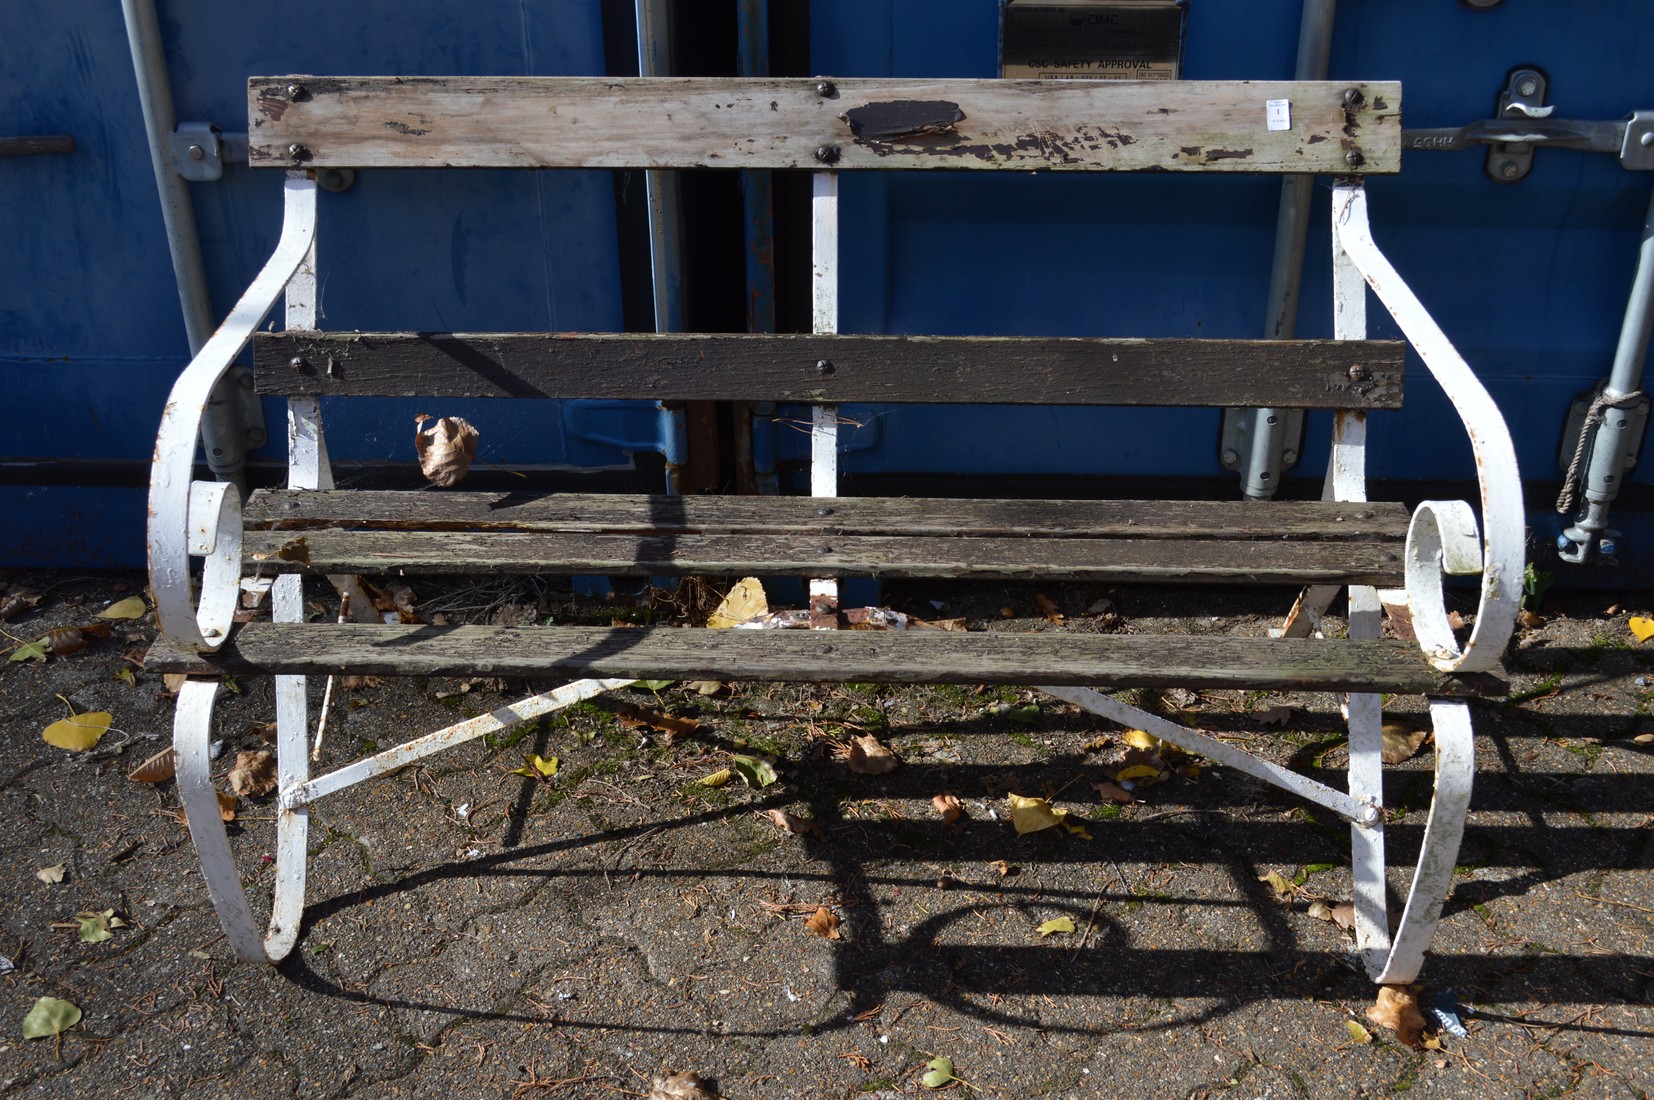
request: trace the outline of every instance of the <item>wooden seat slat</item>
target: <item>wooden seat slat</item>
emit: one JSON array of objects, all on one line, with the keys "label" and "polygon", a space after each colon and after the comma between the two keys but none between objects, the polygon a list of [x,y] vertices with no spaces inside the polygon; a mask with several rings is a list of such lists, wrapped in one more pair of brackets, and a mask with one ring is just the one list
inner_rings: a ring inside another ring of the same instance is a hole
[{"label": "wooden seat slat", "polygon": [[654,534],[787,534],[1065,538],[1346,540],[1403,541],[1410,518],[1405,506],[1391,502],[1265,501],[1064,500],[849,497],[833,498],[581,493],[360,490],[256,490],[245,503],[244,516],[248,530],[300,531],[330,527],[390,530],[492,530]]},{"label": "wooden seat slat", "polygon": [[1411,642],[1125,635],[776,630],[665,628],[523,627],[254,623],[241,626],[221,649],[209,656],[182,653],[157,640],[145,663],[150,671],[201,674],[286,674],[567,676],[780,681],[1032,684],[1049,683],[1119,687],[1177,686],[1198,689],[1365,691],[1464,696],[1499,690],[1488,678],[1447,676],[1431,667]]},{"label": "wooden seat slat", "polygon": [[[1013,81],[956,79],[678,78],[288,75],[249,80],[249,163],[256,167],[496,167],[500,168],[949,169],[1259,173],[1394,173],[1400,168],[1401,85],[1394,82],[1308,81]],[[1271,99],[1290,102],[1290,124],[1277,130],[1266,122]]]},{"label": "wooden seat slat", "polygon": [[1398,341],[1159,339],[778,334],[374,333],[277,332],[254,336],[255,370],[259,392],[282,395],[561,398],[866,403],[1093,405],[1190,407],[1401,408],[1405,347]]},{"label": "wooden seat slat", "polygon": [[636,575],[868,576],[895,579],[998,579],[1275,584],[1367,584],[1392,588],[1405,579],[1400,545],[1276,540],[967,538],[809,535],[652,535],[490,531],[361,531],[318,529],[307,532],[248,532],[244,543],[248,572],[459,574],[550,573]]}]

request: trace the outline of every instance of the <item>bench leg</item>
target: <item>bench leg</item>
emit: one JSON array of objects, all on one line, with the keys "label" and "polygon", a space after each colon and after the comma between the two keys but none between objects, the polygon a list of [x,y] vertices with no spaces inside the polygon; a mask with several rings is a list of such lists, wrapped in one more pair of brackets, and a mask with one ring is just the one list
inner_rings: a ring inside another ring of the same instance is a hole
[{"label": "bench leg", "polygon": [[[221,925],[233,951],[240,960],[277,963],[291,950],[297,935],[303,903],[305,873],[307,810],[278,810],[275,896],[268,938],[261,935],[233,860],[211,775],[210,740],[213,709],[219,686],[216,680],[191,680],[181,686],[175,710],[174,741],[179,787],[204,880]],[[297,754],[284,751],[279,754],[284,787],[291,759],[296,756],[299,769],[305,766],[303,727],[299,728]]]},{"label": "bench leg", "polygon": [[1417,976],[1451,886],[1469,805],[1474,773],[1474,751],[1469,710],[1463,702],[1431,701],[1430,706],[1436,750],[1434,795],[1411,887],[1393,942],[1387,952],[1375,951],[1366,958],[1370,975],[1380,984],[1408,983]]}]

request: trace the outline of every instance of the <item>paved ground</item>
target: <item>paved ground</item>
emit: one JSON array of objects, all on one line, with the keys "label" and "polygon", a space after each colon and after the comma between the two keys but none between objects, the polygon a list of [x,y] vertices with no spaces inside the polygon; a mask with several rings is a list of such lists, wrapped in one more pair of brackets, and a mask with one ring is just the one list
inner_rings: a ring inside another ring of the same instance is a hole
[{"label": "paved ground", "polygon": [[[1635,648],[1626,615],[1650,613],[1650,593],[1559,598],[1512,652],[1509,700],[1477,706],[1479,785],[1460,876],[1424,976],[1426,999],[1451,988],[1466,1009],[1467,1039],[1441,1035],[1441,1050],[1410,1050],[1381,1028],[1363,1045],[1346,1028],[1372,1003],[1373,989],[1345,964],[1344,933],[1307,910],[1349,896],[1342,826],[1222,768],[1141,790],[1141,805],[1104,806],[1088,785],[1121,757],[1120,731],[1018,690],[734,687],[714,698],[678,686],[621,692],[631,704],[700,719],[674,742],[592,705],[325,801],[314,813],[306,927],[294,957],[277,969],[231,964],[177,817],[174,784],[137,785],[126,772],[167,742],[173,703],[157,675],[117,678],[153,624],[126,621],[77,656],[0,664],[0,953],[16,967],[0,979],[0,1097],[641,1097],[666,1069],[696,1070],[728,1098],[915,1096],[930,1058],[945,1055],[976,1095],[1019,1098],[1375,1095],[1648,1097],[1654,1090],[1654,762],[1650,651]],[[1333,698],[1176,693],[1143,702],[1333,779],[1344,760]],[[521,686],[437,681],[359,686],[335,696],[328,764],[488,709]],[[1199,592],[1116,595],[1113,615],[1089,613],[1102,591],[1049,590],[1073,630],[1261,631],[1290,594],[1221,608]],[[3,624],[15,643],[86,622],[140,578],[5,577],[46,596],[39,610]],[[1028,591],[893,591],[893,605],[928,615],[974,614],[1009,629],[1047,629]],[[246,681],[219,708],[224,764],[262,744],[271,686]],[[1430,785],[1428,747],[1392,776],[1390,844],[1416,844]],[[269,798],[241,801],[231,835],[250,885],[270,881]],[[1090,840],[1053,830],[1017,836],[1007,819],[1007,793],[1050,796],[1084,821]],[[93,751],[74,755],[40,740],[66,707],[113,713],[115,729]],[[24,1040],[21,1022],[41,995],[72,1001],[85,1017],[58,1039]],[[889,775],[857,775],[832,750],[857,733],[875,734],[903,760]],[[780,779],[768,788],[699,785],[738,754],[772,756]],[[545,784],[509,774],[528,752],[560,758],[559,775]],[[125,923],[102,942],[82,942],[76,914],[110,912]],[[644,612],[551,600],[540,612],[608,617]],[[788,834],[760,812],[776,808],[814,820],[819,833]],[[805,920],[823,904],[839,919],[837,941],[809,935]],[[944,790],[960,798],[965,818],[949,825],[931,805]],[[1273,871],[1300,885],[1285,902],[1259,877]],[[1077,931],[1040,936],[1040,924],[1065,915]],[[36,871],[62,864],[62,882],[43,882]]]}]

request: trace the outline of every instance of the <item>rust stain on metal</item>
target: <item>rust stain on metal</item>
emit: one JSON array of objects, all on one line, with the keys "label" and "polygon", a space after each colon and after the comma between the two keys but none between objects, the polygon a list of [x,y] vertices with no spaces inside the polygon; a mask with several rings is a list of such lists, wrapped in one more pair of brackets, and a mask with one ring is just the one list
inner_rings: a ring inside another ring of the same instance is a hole
[{"label": "rust stain on metal", "polygon": [[873,103],[850,109],[841,116],[849,125],[856,138],[871,142],[907,141],[920,137],[951,132],[966,116],[957,103],[943,100],[899,100]]}]

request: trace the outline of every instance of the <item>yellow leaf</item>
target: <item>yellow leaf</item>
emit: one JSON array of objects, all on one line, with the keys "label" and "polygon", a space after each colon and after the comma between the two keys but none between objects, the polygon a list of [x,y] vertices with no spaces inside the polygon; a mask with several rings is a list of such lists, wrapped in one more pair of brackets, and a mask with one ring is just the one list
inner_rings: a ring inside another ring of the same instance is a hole
[{"label": "yellow leaf", "polygon": [[142,596],[131,596],[116,602],[98,614],[97,618],[110,619],[135,619],[143,617],[149,609]]},{"label": "yellow leaf", "polygon": [[86,751],[94,747],[112,724],[111,712],[90,712],[55,722],[45,728],[42,737],[49,745],[76,752]]},{"label": "yellow leaf", "polygon": [[1013,825],[1019,834],[1060,826],[1069,833],[1090,840],[1091,836],[1082,825],[1069,820],[1069,811],[1055,808],[1045,799],[1009,794]]},{"label": "yellow leaf", "polygon": [[1140,729],[1131,729],[1126,731],[1123,738],[1128,745],[1151,751],[1157,751],[1161,746],[1161,739]]},{"label": "yellow leaf", "polygon": [[1629,618],[1628,627],[1640,643],[1645,642],[1654,636],[1654,619],[1637,616]]},{"label": "yellow leaf", "polygon": [[1115,780],[1135,780],[1149,778],[1158,778],[1160,769],[1150,765],[1141,764],[1122,768],[1115,776]]},{"label": "yellow leaf", "polygon": [[745,577],[736,583],[708,619],[707,626],[711,628],[729,628],[752,620],[768,613],[767,599],[761,582],[758,577]]},{"label": "yellow leaf", "polygon": [[1370,1044],[1373,1040],[1371,1034],[1359,1022],[1348,1018],[1345,1022],[1349,1033],[1354,1041],[1360,1044]]},{"label": "yellow leaf", "polygon": [[559,761],[557,757],[545,758],[535,754],[524,754],[525,766],[513,770],[508,774],[544,781],[549,780],[557,774],[559,766]]},{"label": "yellow leaf", "polygon": [[1047,936],[1056,933],[1066,933],[1070,934],[1076,932],[1076,926],[1071,918],[1065,916],[1047,921],[1040,925],[1037,930],[1041,936]]},{"label": "yellow leaf", "polygon": [[1294,892],[1295,888],[1291,881],[1275,871],[1271,871],[1264,875],[1258,876],[1258,880],[1267,884],[1279,896],[1285,897],[1290,895]]},{"label": "yellow leaf", "polygon": [[729,783],[733,776],[732,770],[726,767],[701,778],[696,781],[698,785],[708,787],[721,787]]}]

